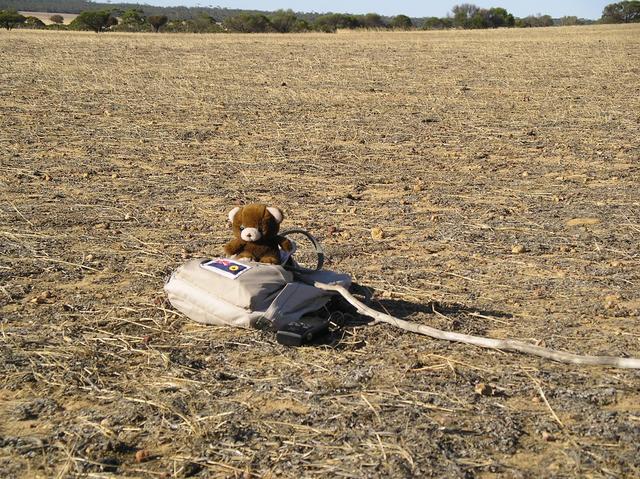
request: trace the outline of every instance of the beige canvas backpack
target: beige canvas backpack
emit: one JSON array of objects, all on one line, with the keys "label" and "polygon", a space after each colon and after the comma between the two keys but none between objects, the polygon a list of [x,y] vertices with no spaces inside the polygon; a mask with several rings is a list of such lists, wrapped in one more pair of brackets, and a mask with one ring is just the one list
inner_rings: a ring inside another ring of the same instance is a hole
[{"label": "beige canvas backpack", "polygon": [[201,259],[191,260],[179,267],[166,283],[164,288],[173,307],[195,321],[208,324],[277,329],[323,307],[331,298],[333,293],[311,286],[316,281],[349,287],[351,283],[350,276],[329,271],[300,268],[291,257],[282,262],[287,266],[259,263],[231,258]]}]

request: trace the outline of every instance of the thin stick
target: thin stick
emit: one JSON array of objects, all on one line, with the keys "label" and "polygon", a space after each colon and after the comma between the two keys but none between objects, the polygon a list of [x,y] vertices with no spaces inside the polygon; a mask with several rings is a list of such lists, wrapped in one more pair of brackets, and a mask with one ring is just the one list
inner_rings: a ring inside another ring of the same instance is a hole
[{"label": "thin stick", "polygon": [[486,348],[525,353],[568,364],[609,366],[619,368],[640,369],[640,359],[605,356],[594,356],[578,355],[549,349],[515,340],[505,339],[496,339],[444,331],[424,325],[415,324],[372,309],[359,301],[342,286],[315,282],[314,286],[322,290],[335,291],[342,296],[362,314],[374,319],[374,323],[387,323],[406,331],[424,335],[437,339],[464,343]]},{"label": "thin stick", "polygon": [[551,413],[553,417],[564,430],[565,426],[555,412],[548,401],[540,383],[540,381],[536,379],[530,374],[525,370],[523,369],[526,375],[531,379],[535,386],[540,396],[544,402]]},{"label": "thin stick", "polygon": [[28,223],[31,227],[33,227],[33,223],[26,218],[18,209],[15,205],[14,203],[10,202],[9,203],[22,219]]},{"label": "thin stick", "polygon": [[37,257],[29,258],[20,258],[22,259],[41,260],[73,266],[75,266],[86,270],[99,272],[99,270],[95,268],[80,264],[51,258],[40,256],[35,256]]}]

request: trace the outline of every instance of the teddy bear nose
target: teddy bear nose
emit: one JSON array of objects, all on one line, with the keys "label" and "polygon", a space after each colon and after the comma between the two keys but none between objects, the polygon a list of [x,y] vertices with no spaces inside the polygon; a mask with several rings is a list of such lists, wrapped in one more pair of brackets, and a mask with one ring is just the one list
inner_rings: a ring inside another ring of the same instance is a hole
[{"label": "teddy bear nose", "polygon": [[241,238],[246,241],[250,242],[259,240],[261,238],[261,234],[259,230],[256,228],[245,228],[245,229],[241,231]]}]

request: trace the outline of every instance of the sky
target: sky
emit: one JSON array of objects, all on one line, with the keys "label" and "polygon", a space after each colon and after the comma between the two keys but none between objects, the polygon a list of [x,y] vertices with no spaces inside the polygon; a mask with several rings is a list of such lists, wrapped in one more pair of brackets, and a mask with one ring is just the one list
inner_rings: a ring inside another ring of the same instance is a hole
[{"label": "sky", "polygon": [[516,16],[521,17],[533,14],[548,14],[555,18],[572,15],[582,18],[596,19],[600,18],[603,8],[614,0],[599,1],[595,0],[497,0],[493,1],[453,0],[396,0],[392,1],[372,0],[304,0],[300,1],[284,0],[238,0],[234,1],[216,0],[137,0],[137,2],[164,6],[175,6],[179,5],[208,7],[209,6],[270,11],[281,9],[290,9],[301,12],[335,12],[364,13],[373,12],[388,16],[403,14],[413,17],[445,16],[455,4],[470,3],[486,8],[495,7],[503,7]]}]

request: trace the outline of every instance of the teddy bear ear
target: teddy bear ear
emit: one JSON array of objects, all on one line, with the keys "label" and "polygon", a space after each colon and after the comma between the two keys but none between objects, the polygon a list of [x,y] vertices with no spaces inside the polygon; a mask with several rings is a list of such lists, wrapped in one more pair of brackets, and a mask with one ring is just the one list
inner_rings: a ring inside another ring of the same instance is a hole
[{"label": "teddy bear ear", "polygon": [[283,218],[283,214],[281,210],[279,208],[275,207],[266,207],[267,211],[272,215],[278,224],[282,223]]},{"label": "teddy bear ear", "polygon": [[234,207],[228,214],[228,218],[231,223],[233,223],[234,219],[234,218],[238,212],[243,208],[239,207]]}]

